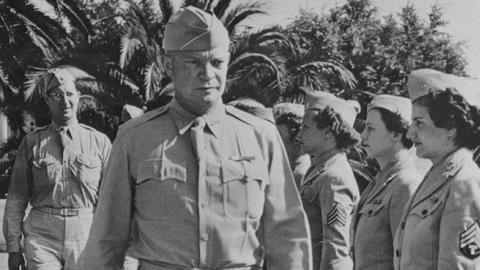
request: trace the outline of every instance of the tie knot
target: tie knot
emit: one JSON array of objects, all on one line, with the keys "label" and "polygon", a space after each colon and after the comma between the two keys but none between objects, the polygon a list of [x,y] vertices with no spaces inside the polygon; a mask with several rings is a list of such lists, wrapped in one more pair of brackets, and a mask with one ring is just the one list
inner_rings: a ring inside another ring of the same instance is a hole
[{"label": "tie knot", "polygon": [[196,127],[198,127],[203,129],[205,127],[206,123],[204,118],[202,117],[197,117],[194,121],[193,125],[191,126]]}]

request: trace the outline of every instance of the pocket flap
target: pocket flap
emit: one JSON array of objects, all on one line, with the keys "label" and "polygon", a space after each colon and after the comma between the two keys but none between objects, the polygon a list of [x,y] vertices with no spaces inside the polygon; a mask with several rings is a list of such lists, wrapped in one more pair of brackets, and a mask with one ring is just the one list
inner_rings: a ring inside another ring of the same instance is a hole
[{"label": "pocket flap", "polygon": [[137,179],[136,183],[139,184],[146,181],[150,179],[154,179],[162,181],[172,179],[179,181],[186,182],[187,173],[186,170],[186,164],[182,165],[176,164],[169,161],[165,161],[161,159],[150,159],[140,162],[138,168],[137,175]]},{"label": "pocket flap", "polygon": [[101,165],[101,161],[100,160],[97,156],[94,156],[81,154],[79,155],[77,155],[76,160],[81,164],[89,168],[95,168],[100,166]]},{"label": "pocket flap", "polygon": [[422,218],[424,218],[430,215],[436,211],[438,209],[442,202],[439,200],[431,201],[433,200],[427,200],[418,205],[413,209],[412,209],[410,213],[414,215],[416,215]]},{"label": "pocket flap", "polygon": [[268,178],[268,172],[266,164],[263,160],[257,158],[249,161],[245,160],[237,161],[238,160],[224,159],[222,161],[222,165],[223,181],[226,182],[242,180],[249,181],[249,180],[266,181]]},{"label": "pocket flap", "polygon": [[384,206],[384,204],[378,204],[371,203],[364,205],[361,210],[360,208],[359,214],[360,212],[362,215],[369,216],[369,217],[377,215]]}]

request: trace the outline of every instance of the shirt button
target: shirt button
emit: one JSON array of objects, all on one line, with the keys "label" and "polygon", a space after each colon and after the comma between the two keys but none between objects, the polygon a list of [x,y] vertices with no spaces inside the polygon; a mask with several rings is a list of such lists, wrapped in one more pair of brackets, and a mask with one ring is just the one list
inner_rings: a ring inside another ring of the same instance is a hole
[{"label": "shirt button", "polygon": [[395,252],[396,256],[399,257],[400,257],[401,253],[400,250],[397,249]]},{"label": "shirt button", "polygon": [[201,240],[204,241],[208,241],[208,234],[207,233],[203,233],[201,236]]}]

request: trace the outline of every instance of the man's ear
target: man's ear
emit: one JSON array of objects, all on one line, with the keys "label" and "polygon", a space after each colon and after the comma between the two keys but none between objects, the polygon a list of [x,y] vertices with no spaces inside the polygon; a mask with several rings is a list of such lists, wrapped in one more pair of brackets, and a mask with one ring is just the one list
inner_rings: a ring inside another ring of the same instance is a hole
[{"label": "man's ear", "polygon": [[173,78],[173,57],[169,55],[163,54],[161,57],[162,64],[165,71],[167,75],[171,78]]}]

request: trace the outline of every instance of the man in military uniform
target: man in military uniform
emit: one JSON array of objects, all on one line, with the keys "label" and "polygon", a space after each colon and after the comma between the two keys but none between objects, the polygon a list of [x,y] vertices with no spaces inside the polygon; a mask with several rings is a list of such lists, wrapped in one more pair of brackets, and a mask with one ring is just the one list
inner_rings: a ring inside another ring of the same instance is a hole
[{"label": "man in military uniform", "polygon": [[167,53],[163,60],[166,69],[173,78],[176,96],[168,106],[154,110],[126,123],[114,144],[100,192],[100,198],[88,246],[84,269],[120,269],[130,242],[129,254],[139,260],[139,269],[261,269],[263,262],[271,269],[310,269],[310,250],[308,226],[281,141],[274,125],[222,103],[221,96],[225,88],[227,68],[229,59],[229,40],[227,30],[214,15],[193,7],[185,7],[172,16],[165,29],[164,48]]},{"label": "man in military uniform", "polygon": [[326,92],[316,91],[318,92],[307,93],[305,111],[302,128],[299,135],[305,151],[312,156],[312,164],[301,184],[299,189],[305,210],[310,224],[314,270],[353,270],[352,260],[349,254],[350,246],[350,232],[351,216],[359,198],[359,190],[352,170],[347,160],[345,150],[359,142],[360,136],[352,127],[359,109],[353,101],[346,101]]},{"label": "man in military uniform", "polygon": [[278,103],[273,108],[273,112],[278,130],[285,146],[291,167],[297,187],[300,187],[300,184],[311,164],[310,156],[303,152],[301,145],[298,138],[298,133],[300,130],[304,114],[304,105],[292,103]]},{"label": "man in military uniform", "polygon": [[[61,269],[79,269],[78,260],[85,246],[98,197],[98,189],[103,168],[110,152],[111,144],[106,136],[90,127],[77,123],[76,111],[79,99],[79,94],[75,87],[74,78],[66,70],[56,69],[47,72],[41,79],[36,89],[40,92],[51,113],[52,123],[26,136],[20,145],[14,167],[7,198],[4,221],[4,230],[9,256],[9,270],[24,268],[25,264],[22,253],[25,253],[28,269],[52,270]],[[24,222],[25,210],[30,202],[32,209]],[[22,251],[20,243],[23,233],[25,250]]]}]

